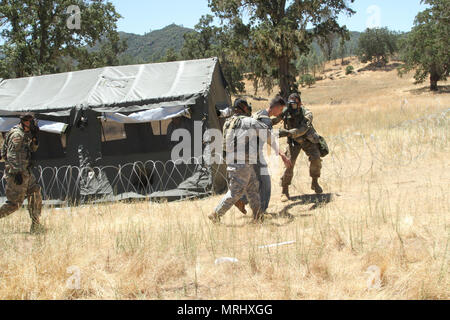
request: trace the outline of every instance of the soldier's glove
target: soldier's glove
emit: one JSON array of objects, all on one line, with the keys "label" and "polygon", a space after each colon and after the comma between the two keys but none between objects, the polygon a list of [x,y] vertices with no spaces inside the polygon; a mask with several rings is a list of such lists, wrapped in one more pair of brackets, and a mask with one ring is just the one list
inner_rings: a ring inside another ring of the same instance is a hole
[{"label": "soldier's glove", "polygon": [[19,186],[23,184],[23,177],[21,173],[17,173],[14,177],[14,181],[16,185],[20,185]]},{"label": "soldier's glove", "polygon": [[308,131],[310,129],[305,127],[301,127],[299,128],[290,130],[289,133],[291,138],[296,139],[303,137]]},{"label": "soldier's glove", "polygon": [[279,132],[279,137],[281,138],[290,137],[290,132],[288,130],[284,129],[280,129]]},{"label": "soldier's glove", "polygon": [[40,131],[39,127],[36,122],[37,121],[32,121],[31,123],[30,130],[32,137],[36,139],[36,142]]}]

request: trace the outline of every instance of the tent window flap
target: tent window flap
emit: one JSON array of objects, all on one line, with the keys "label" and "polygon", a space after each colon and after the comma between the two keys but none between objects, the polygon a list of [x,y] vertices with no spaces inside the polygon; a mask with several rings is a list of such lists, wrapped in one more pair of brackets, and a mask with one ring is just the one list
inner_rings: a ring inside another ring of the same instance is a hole
[{"label": "tent window flap", "polygon": [[[63,134],[66,130],[68,126],[67,124],[59,122],[50,121],[42,120],[38,120],[38,125],[41,131],[49,133],[58,134]],[[15,126],[20,123],[20,119],[18,118],[10,118],[0,117],[0,132],[7,132],[10,130]]]},{"label": "tent window flap", "polygon": [[126,123],[130,124],[135,123],[144,123],[158,121],[170,120],[170,119],[182,116],[189,117],[190,119],[190,112],[188,107],[184,106],[178,106],[176,107],[162,107],[144,111],[130,114],[131,115],[124,115],[120,113],[103,113],[103,118],[108,121],[113,121],[121,123]]}]

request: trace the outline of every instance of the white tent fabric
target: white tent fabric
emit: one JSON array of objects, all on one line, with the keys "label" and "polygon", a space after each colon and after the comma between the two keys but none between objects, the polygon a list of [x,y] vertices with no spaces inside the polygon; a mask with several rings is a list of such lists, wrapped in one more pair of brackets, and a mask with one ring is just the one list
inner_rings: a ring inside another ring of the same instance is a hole
[{"label": "white tent fabric", "polygon": [[104,120],[117,122],[122,123],[142,123],[167,120],[181,116],[190,117],[190,113],[188,107],[184,106],[177,106],[179,107],[165,108],[159,108],[153,109],[131,114],[127,116],[119,113],[104,113]]},{"label": "white tent fabric", "polygon": [[[47,121],[42,120],[38,120],[38,125],[41,131],[50,133],[59,134],[63,134],[67,128],[68,126],[67,124],[59,122]],[[0,117],[0,132],[7,132],[15,126],[20,122],[20,118],[8,118]]]},{"label": "white tent fabric", "polygon": [[196,60],[112,67],[24,78],[4,80],[0,80],[0,115],[28,112],[44,113],[67,112],[75,108],[91,108],[100,112],[115,112],[138,111],[167,106],[181,106],[195,103],[196,98],[205,94],[210,88],[214,71],[218,62],[217,58]]}]

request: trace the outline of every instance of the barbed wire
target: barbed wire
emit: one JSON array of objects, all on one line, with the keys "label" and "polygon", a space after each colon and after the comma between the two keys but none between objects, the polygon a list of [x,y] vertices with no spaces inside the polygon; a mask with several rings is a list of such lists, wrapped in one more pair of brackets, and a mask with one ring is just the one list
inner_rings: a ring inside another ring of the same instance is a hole
[{"label": "barbed wire", "polygon": [[[83,198],[90,199],[114,197],[123,194],[130,194],[130,198],[148,197],[157,192],[162,192],[176,189],[181,183],[198,174],[200,180],[221,176],[225,177],[216,166],[206,166],[201,158],[192,158],[187,163],[182,160],[156,161],[137,162],[114,166],[85,167],[81,168],[76,166],[48,167],[36,166],[32,171],[42,189],[43,200],[57,200],[69,202],[73,202]],[[200,196],[206,196],[212,194],[212,182],[208,184],[203,183],[204,187],[199,184],[195,191]],[[6,178],[2,176],[4,172],[0,170],[2,177],[0,185],[0,196],[5,197]],[[192,181],[194,186],[197,181]]]},{"label": "barbed wire", "polygon": [[[441,112],[429,115],[418,119],[405,121],[397,125],[389,127],[388,132],[383,136],[372,134],[351,133],[343,135],[326,138],[330,147],[330,156],[323,161],[324,170],[324,174],[323,178],[348,178],[366,175],[376,168],[382,168],[387,166],[400,167],[409,166],[414,162],[424,158],[433,147],[438,148],[439,141],[443,148],[448,148],[448,131],[450,108]],[[408,134],[417,140],[407,139],[403,141],[401,139]],[[425,137],[429,137],[428,141],[419,141]]]},{"label": "barbed wire", "polygon": [[[151,198],[153,194],[176,189],[185,181],[192,177],[191,185],[196,186],[194,194],[187,192],[183,199],[201,196],[208,196],[214,194],[213,181],[220,179],[227,180],[226,173],[219,169],[217,165],[208,166],[202,157],[198,158],[193,157],[187,162],[180,160],[136,162],[113,166],[86,167],[82,168],[75,166],[47,167],[39,166],[33,169],[34,176],[41,187],[44,200],[58,200],[63,202],[72,203],[84,198],[108,198],[112,201],[117,201],[117,196],[125,194],[133,198]],[[423,158],[433,147],[437,149],[439,140],[442,148],[448,148],[448,129],[450,109],[415,120],[405,121],[397,125],[390,127],[388,132],[383,137],[372,134],[351,133],[326,138],[330,148],[330,154],[323,162],[323,179],[341,179],[365,176],[375,169],[390,166],[399,167],[406,166]],[[431,137],[426,141],[399,141],[407,130],[410,135],[420,140],[421,137]],[[6,180],[1,170],[2,178],[0,184],[0,196],[5,197]],[[220,154],[218,158],[223,159]]]}]

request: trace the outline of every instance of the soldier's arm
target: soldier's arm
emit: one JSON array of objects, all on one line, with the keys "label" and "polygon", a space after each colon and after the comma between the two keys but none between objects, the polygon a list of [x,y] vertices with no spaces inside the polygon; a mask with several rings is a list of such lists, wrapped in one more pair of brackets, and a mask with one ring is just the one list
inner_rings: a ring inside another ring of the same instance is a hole
[{"label": "soldier's arm", "polygon": [[304,111],[303,110],[304,116],[308,121],[311,125],[313,122],[313,113],[308,109],[304,107],[302,107]]},{"label": "soldier's arm", "polygon": [[271,139],[269,139],[271,148],[273,149],[276,155],[281,157],[287,169],[292,167],[292,163],[290,159],[284,154],[281,151],[279,146],[277,137],[273,134],[273,130],[269,130]]},{"label": "soldier's arm", "polygon": [[[266,125],[260,122],[256,125],[257,130],[259,130],[260,136],[260,138],[269,144],[274,151],[276,155],[281,157],[286,167],[288,168],[292,167],[292,165],[291,160],[286,157],[281,151],[279,146],[277,137],[274,135],[273,130],[269,129],[270,128]],[[261,132],[266,131],[263,133]]]},{"label": "soldier's arm", "polygon": [[279,137],[281,138],[290,137],[291,133],[290,134],[289,130],[284,129],[280,129],[279,132]]},{"label": "soldier's arm", "polygon": [[272,131],[264,122],[251,118],[249,118],[251,122],[250,126],[251,128],[256,130],[257,132],[258,138],[265,143],[271,144],[272,138]]},{"label": "soldier's arm", "polygon": [[278,124],[283,120],[283,116],[281,115],[275,118],[271,118],[272,124],[274,126]]},{"label": "soldier's arm", "polygon": [[10,167],[10,172],[13,174],[23,172],[27,170],[26,166],[25,159],[23,159],[23,137],[17,133],[13,133],[10,138],[8,147],[7,154],[8,163]]},{"label": "soldier's arm", "polygon": [[310,127],[304,124],[298,128],[294,128],[296,129],[289,130],[289,135],[292,139],[296,139],[301,137],[303,136],[309,131]]}]

